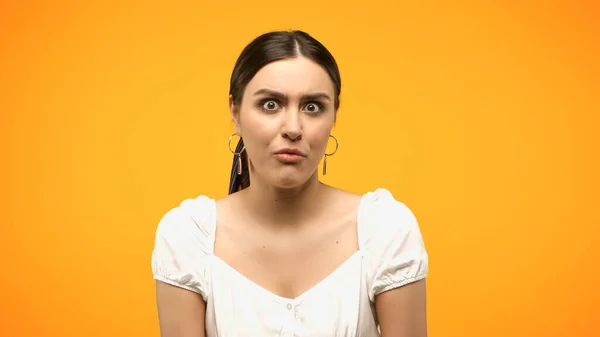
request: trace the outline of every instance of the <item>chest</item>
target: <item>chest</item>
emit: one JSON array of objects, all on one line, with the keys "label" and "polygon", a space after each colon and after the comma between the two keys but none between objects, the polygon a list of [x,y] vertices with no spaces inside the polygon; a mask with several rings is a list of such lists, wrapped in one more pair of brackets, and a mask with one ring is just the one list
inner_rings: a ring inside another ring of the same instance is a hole
[{"label": "chest", "polygon": [[366,290],[364,272],[362,251],[357,251],[330,275],[312,288],[295,298],[287,298],[276,295],[247,279],[222,261],[216,258],[212,266],[210,296],[207,302],[205,327],[209,337],[244,336],[309,336],[314,337],[323,336],[332,337],[379,336]]},{"label": "chest", "polygon": [[347,261],[358,249],[356,226],[356,222],[351,219],[340,219],[339,223],[331,223],[317,230],[296,232],[268,233],[257,231],[237,231],[230,227],[225,226],[219,231],[215,241],[215,255],[229,267],[245,278],[271,293],[284,298],[296,298],[329,277]]}]

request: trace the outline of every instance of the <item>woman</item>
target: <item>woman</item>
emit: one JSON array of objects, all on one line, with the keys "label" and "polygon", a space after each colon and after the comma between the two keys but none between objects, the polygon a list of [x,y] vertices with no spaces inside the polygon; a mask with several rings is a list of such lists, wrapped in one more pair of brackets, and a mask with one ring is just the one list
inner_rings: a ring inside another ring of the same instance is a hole
[{"label": "woman", "polygon": [[324,46],[306,33],[299,31],[278,31],[259,36],[244,49],[235,64],[230,83],[229,109],[240,140],[234,153],[230,195],[217,201],[204,195],[184,201],[165,215],[158,225],[152,260],[161,333],[162,337],[239,336],[257,337],[282,336],[388,336],[417,337],[426,336],[425,279],[428,268],[428,258],[416,219],[407,207],[382,188],[358,196],[321,183],[318,176],[318,164],[331,153],[325,153],[328,141],[338,142],[331,134],[340,102],[341,79],[335,60]]}]

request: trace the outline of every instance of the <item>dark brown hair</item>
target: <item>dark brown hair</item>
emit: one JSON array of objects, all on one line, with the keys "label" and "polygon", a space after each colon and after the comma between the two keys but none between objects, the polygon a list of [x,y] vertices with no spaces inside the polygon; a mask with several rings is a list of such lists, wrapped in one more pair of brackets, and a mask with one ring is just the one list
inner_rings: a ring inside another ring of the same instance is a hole
[{"label": "dark brown hair", "polygon": [[[240,106],[246,86],[259,70],[266,65],[274,61],[302,56],[307,58],[322,66],[327,71],[334,85],[334,108],[337,113],[340,103],[341,79],[338,67],[334,58],[324,45],[305,32],[297,30],[290,31],[277,31],[266,33],[257,37],[244,48],[236,62],[231,76],[229,93],[235,106]],[[241,153],[242,165],[242,174],[237,176],[237,159],[233,159],[229,190],[229,195],[249,186],[250,182],[248,166],[248,159],[245,151]],[[237,154],[243,149],[243,139],[239,139],[236,149]]]}]

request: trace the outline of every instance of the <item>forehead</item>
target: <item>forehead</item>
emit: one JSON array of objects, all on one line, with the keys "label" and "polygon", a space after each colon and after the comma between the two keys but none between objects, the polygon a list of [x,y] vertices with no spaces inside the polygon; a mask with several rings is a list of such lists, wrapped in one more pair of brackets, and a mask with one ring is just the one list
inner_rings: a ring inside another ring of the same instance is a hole
[{"label": "forehead", "polygon": [[276,90],[289,95],[299,95],[318,91],[329,93],[332,98],[334,90],[332,81],[324,68],[315,62],[305,57],[299,57],[275,61],[268,64],[259,70],[248,84],[246,90],[251,93],[264,88]]}]

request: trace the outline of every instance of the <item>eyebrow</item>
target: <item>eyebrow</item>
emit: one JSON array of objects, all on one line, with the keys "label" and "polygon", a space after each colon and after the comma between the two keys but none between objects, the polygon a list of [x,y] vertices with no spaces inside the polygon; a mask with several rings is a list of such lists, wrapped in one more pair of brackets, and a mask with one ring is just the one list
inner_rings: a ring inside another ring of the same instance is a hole
[{"label": "eyebrow", "polygon": [[[258,90],[253,94],[254,96],[263,95],[269,95],[277,98],[283,100],[287,100],[287,99],[286,95],[278,91],[264,88]],[[318,92],[319,93],[314,93],[302,95],[302,100],[308,100],[325,99],[330,101],[332,99],[326,93]]]}]

